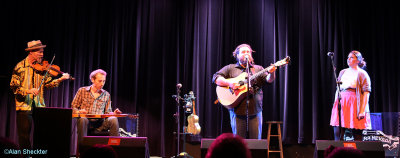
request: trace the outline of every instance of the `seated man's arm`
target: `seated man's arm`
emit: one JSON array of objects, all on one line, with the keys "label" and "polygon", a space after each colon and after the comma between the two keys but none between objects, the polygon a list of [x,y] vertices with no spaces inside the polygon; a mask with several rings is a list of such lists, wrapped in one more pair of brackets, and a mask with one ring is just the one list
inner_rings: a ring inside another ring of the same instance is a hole
[{"label": "seated man's arm", "polygon": [[81,106],[83,98],[82,92],[83,94],[83,90],[81,87],[76,94],[71,104],[72,105],[73,113],[76,114],[80,113],[84,114],[88,112],[84,109],[81,109]]}]

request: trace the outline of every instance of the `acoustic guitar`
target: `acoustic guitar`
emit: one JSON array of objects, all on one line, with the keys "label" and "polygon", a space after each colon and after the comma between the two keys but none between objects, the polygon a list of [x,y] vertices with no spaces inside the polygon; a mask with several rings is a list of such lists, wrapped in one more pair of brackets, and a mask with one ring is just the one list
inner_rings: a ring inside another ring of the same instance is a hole
[{"label": "acoustic guitar", "polygon": [[190,99],[192,103],[193,113],[187,117],[188,123],[187,132],[195,135],[200,134],[201,130],[201,128],[198,122],[199,122],[199,118],[196,114],[195,101],[193,91],[190,91],[189,94]]},{"label": "acoustic guitar", "polygon": [[[241,85],[237,89],[233,89],[228,86],[217,86],[216,89],[218,100],[223,106],[229,109],[236,107],[239,103],[241,103],[244,98],[248,95],[247,80],[247,76],[248,76],[246,72],[243,72],[238,76],[234,78],[230,78],[226,80],[231,81],[232,81]],[[272,68],[272,65],[256,73],[249,78],[251,84],[254,79],[256,79],[261,76]],[[290,58],[288,55],[287,57],[273,64],[273,66],[278,67],[283,66],[289,63],[290,62]]]}]

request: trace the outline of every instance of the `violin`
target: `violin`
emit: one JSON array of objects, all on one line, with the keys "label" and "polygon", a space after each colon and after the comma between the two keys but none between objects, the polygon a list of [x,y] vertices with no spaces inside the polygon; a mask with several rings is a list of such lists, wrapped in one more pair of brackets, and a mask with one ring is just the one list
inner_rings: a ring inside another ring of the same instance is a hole
[{"label": "violin", "polygon": [[[32,67],[36,70],[42,72],[49,70],[48,73],[53,77],[55,77],[61,74],[64,74],[64,72],[60,71],[60,67],[56,65],[51,65],[48,63],[49,62],[45,60],[40,63],[34,63]],[[71,76],[70,76],[69,80],[75,80],[75,78]]]}]

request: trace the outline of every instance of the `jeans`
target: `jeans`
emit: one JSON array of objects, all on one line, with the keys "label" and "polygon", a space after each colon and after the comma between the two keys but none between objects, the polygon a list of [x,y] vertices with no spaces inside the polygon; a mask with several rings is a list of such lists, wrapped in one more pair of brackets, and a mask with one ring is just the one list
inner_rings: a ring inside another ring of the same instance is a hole
[{"label": "jeans", "polygon": [[[237,115],[234,113],[234,109],[229,109],[231,124],[232,132],[233,134],[238,135],[245,139],[246,139],[246,133],[247,129],[246,128],[246,124],[247,120],[246,119],[246,115]],[[259,112],[255,115],[249,115],[249,125],[248,123],[249,129],[249,139],[261,139],[262,133],[262,120],[263,120],[262,116],[262,112],[263,111]]]},{"label": "jeans", "polygon": [[95,130],[102,131],[109,130],[109,135],[112,136],[119,136],[119,126],[118,119],[115,117],[110,117],[103,120],[104,119],[95,119],[79,118],[77,121],[77,125],[78,143],[80,144],[85,136],[87,136],[89,126],[91,126],[95,128]]}]

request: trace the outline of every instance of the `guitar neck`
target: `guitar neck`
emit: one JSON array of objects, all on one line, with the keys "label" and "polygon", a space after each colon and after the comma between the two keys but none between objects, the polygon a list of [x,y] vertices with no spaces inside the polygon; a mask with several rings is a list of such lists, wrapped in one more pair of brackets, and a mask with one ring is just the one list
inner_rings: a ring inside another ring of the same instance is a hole
[{"label": "guitar neck", "polygon": [[192,106],[193,110],[193,114],[196,115],[195,101],[193,99],[192,103],[193,107]]},{"label": "guitar neck", "polygon": [[250,77],[250,81],[252,81],[252,80],[257,78],[266,72],[270,70],[269,69],[272,67],[270,66],[254,74]]},{"label": "guitar neck", "polygon": [[193,91],[190,91],[188,95],[185,95],[185,99],[184,99],[187,104],[191,104],[192,112],[193,110],[192,114],[195,115],[196,115],[195,100],[196,96],[195,98],[194,95]]},{"label": "guitar neck", "polygon": [[[257,78],[263,74],[268,71],[272,68],[272,66],[268,66],[268,67],[256,73],[250,77],[250,81],[252,81],[252,80]],[[287,57],[273,64],[273,66],[277,67],[285,65],[289,63],[290,62],[290,58],[288,55]]]}]

